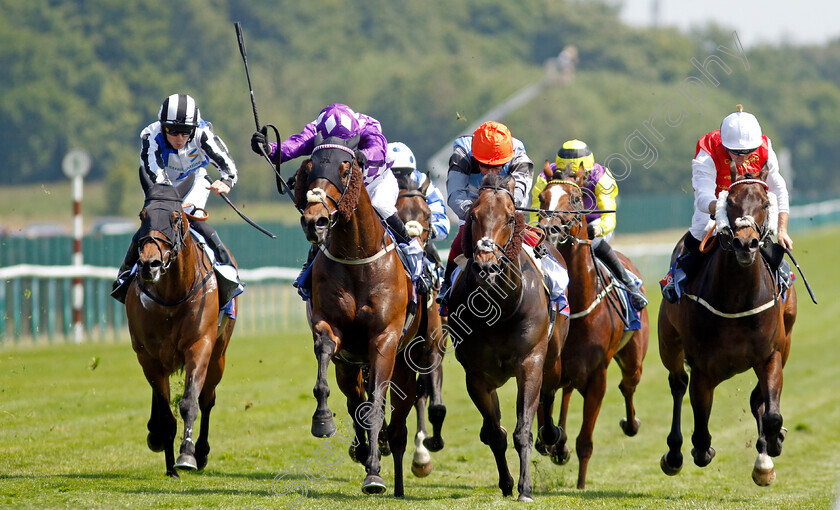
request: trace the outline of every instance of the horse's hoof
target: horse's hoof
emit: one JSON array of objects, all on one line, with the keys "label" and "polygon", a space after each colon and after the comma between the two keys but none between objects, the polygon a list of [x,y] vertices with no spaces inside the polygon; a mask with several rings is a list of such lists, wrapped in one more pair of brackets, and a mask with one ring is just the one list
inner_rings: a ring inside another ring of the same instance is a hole
[{"label": "horse's hoof", "polygon": [[691,454],[694,459],[694,463],[699,467],[704,467],[708,465],[714,458],[716,453],[713,447],[709,446],[708,450],[702,455],[698,454],[695,448],[692,447]]},{"label": "horse's hoof", "polygon": [[530,503],[534,502],[534,499],[530,496],[522,494],[520,494],[517,500],[519,502],[526,503]]},{"label": "horse's hoof", "polygon": [[154,439],[150,432],[147,436],[147,445],[149,449],[153,452],[160,452],[164,450],[165,446],[163,442],[158,442]]},{"label": "horse's hoof", "polygon": [[681,470],[682,464],[682,458],[681,454],[678,454],[678,462],[673,465],[669,463],[668,458],[669,452],[666,452],[662,457],[660,461],[660,466],[662,470],[666,475],[670,476],[674,476],[678,474]]},{"label": "horse's hoof", "polygon": [[433,466],[431,462],[428,462],[424,464],[420,464],[414,461],[412,464],[411,470],[414,475],[419,478],[423,478],[429,475],[433,471]]},{"label": "horse's hoof", "polygon": [[538,437],[535,441],[534,443],[534,447],[539,454],[545,456],[549,454],[548,448],[544,442]]},{"label": "horse's hoof", "polygon": [[564,465],[568,463],[570,459],[571,455],[571,451],[565,444],[561,448],[555,445],[555,447],[551,449],[550,458],[553,463],[557,465]]},{"label": "horse's hoof", "polygon": [[366,494],[380,494],[385,492],[386,486],[383,479],[379,475],[371,474],[366,477],[363,483],[362,492]]},{"label": "horse's hoof", "polygon": [[633,426],[630,426],[626,418],[621,418],[619,423],[620,427],[626,436],[631,437],[636,435],[640,427],[640,420],[636,417],[634,417]]},{"label": "horse's hoof", "polygon": [[185,470],[197,470],[198,466],[196,460],[193,455],[181,454],[177,459],[175,464],[175,468]]},{"label": "horse's hoof", "polygon": [[538,433],[538,438],[543,441],[547,445],[552,445],[556,444],[559,440],[561,435],[561,431],[559,427],[553,425],[549,427],[544,426],[539,428]]},{"label": "horse's hoof", "polygon": [[423,439],[423,445],[429,450],[435,452],[442,450],[444,446],[444,439],[440,436],[433,436]]},{"label": "horse's hoof", "polygon": [[311,428],[311,432],[314,437],[324,438],[333,436],[337,430],[332,416],[326,419],[321,419],[314,416],[313,415]]},{"label": "horse's hoof", "polygon": [[180,478],[177,472],[173,467],[172,469],[168,469],[166,475],[171,478],[176,480],[180,480]]},{"label": "horse's hoof", "polygon": [[775,481],[776,476],[773,463],[769,456],[765,454],[761,454],[757,457],[752,474],[753,481],[759,486],[768,486]]}]

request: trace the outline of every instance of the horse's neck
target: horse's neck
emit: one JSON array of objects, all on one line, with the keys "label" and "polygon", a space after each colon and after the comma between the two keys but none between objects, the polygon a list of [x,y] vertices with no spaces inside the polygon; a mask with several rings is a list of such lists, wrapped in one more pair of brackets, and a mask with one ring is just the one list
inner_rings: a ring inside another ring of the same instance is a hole
[{"label": "horse's neck", "polygon": [[349,221],[338,220],[337,224],[331,229],[328,247],[335,255],[347,258],[362,258],[374,255],[381,249],[385,231],[378,215],[372,205],[365,189],[359,196],[358,202]]},{"label": "horse's neck", "polygon": [[590,245],[577,243],[561,245],[560,250],[566,261],[570,280],[568,291],[571,304],[587,306],[586,300],[593,299],[599,290],[597,284],[597,266]]},{"label": "horse's neck", "polygon": [[197,283],[204,273],[198,269],[198,243],[193,238],[191,233],[187,231],[183,244],[177,256],[163,275],[156,286],[161,298],[170,301],[178,300],[191,291],[193,286]]},{"label": "horse's neck", "polygon": [[756,260],[748,267],[741,266],[737,261],[733,252],[717,249],[710,257],[709,261],[699,278],[698,294],[707,299],[712,299],[717,303],[722,297],[736,305],[745,306],[755,304],[762,304],[773,297],[775,289],[771,278],[760,253],[756,253]]}]

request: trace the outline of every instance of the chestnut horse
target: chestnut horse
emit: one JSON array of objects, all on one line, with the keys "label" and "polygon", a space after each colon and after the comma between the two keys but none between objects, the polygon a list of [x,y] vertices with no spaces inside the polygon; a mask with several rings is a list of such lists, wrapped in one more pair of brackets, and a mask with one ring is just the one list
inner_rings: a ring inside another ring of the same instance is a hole
[{"label": "chestnut horse", "polygon": [[[443,372],[442,362],[446,347],[445,319],[440,316],[436,302],[437,290],[431,287],[425,299],[425,324],[421,323],[417,336],[410,346],[405,349],[404,354],[410,367],[418,373],[415,406],[417,417],[417,432],[415,436],[415,451],[412,464],[412,473],[419,477],[426,477],[432,470],[430,451],[440,451],[445,443],[440,432],[446,413],[446,408],[441,395]],[[434,259],[433,245],[431,247],[431,211],[426,201],[426,191],[431,181],[427,178],[419,188],[409,175],[397,175],[400,190],[397,202],[397,212],[406,225],[407,230],[412,237],[418,237],[429,258]],[[428,407],[428,418],[433,428],[433,435],[429,436],[426,427],[426,402],[431,401]]]},{"label": "chestnut horse", "polygon": [[[483,418],[479,439],[492,449],[499,475],[499,486],[504,496],[512,496],[513,482],[506,460],[507,432],[500,424],[501,411],[496,390],[513,376],[517,381],[516,422],[513,438],[520,462],[518,490],[520,501],[533,501],[529,465],[533,439],[531,431],[535,414],[542,399],[553,399],[554,392],[559,385],[560,353],[568,328],[567,317],[557,313],[554,329],[550,330],[552,304],[543,286],[543,278],[531,257],[522,250],[522,235],[526,226],[524,215],[516,210],[513,197],[515,180],[491,174],[484,177],[478,195],[469,212],[463,230],[463,248],[467,263],[452,288],[449,303],[449,328],[457,359],[465,369],[467,391]],[[549,423],[548,434],[558,438],[561,432]],[[564,265],[563,257],[550,247],[560,265]]]},{"label": "chestnut horse", "polygon": [[[649,338],[649,319],[646,309],[641,312],[639,329],[625,331],[625,323],[619,308],[618,289],[611,283],[609,271],[601,264],[596,264],[588,235],[586,213],[582,211],[585,174],[580,171],[571,176],[571,167],[553,172],[547,163],[544,170],[548,184],[539,196],[540,208],[556,210],[563,213],[541,215],[540,226],[547,234],[548,240],[559,249],[568,264],[570,280],[568,298],[571,312],[569,332],[562,354],[563,396],[559,423],[565,431],[569,403],[573,390],[577,389],[584,398],[583,419],[576,443],[576,451],[579,462],[577,489],[585,489],[587,466],[593,452],[593,431],[606,389],[608,364],[614,358],[621,369],[622,377],[619,387],[625,401],[626,417],[620,420],[619,426],[627,436],[634,436],[638,431],[641,421],[636,417],[633,402],[634,392],[641,379],[643,361],[647,351]],[[557,444],[549,448],[538,442],[537,449],[544,454],[550,454],[554,463],[563,464],[569,461],[570,453],[564,434]],[[616,252],[624,266],[638,276],[639,271],[626,256]]]},{"label": "chestnut horse", "polygon": [[[220,323],[219,294],[211,260],[189,232],[189,220],[204,221],[207,213],[201,218],[186,214],[182,209],[181,200],[173,186],[154,184],[148,190],[138,233],[139,266],[138,274],[129,287],[125,302],[128,326],[133,348],[145,375],[153,390],[151,415],[148,425],[147,445],[154,452],[165,451],[166,474],[178,479],[176,468],[189,470],[204,469],[210,449],[208,439],[210,412],[215,403],[215,389],[223,375],[226,352],[236,321],[225,312]],[[177,432],[177,423],[170,407],[169,375],[182,368],[185,374],[184,393],[178,406],[185,425],[178,460],[174,458],[173,442]],[[201,414],[201,430],[197,442],[193,443],[193,427],[200,408]],[[237,298],[233,299],[233,311],[237,310]]]},{"label": "chestnut horse", "polygon": [[[775,196],[766,190],[767,167],[758,175],[735,176],[734,167],[731,171],[732,185],[719,195],[716,213],[716,238],[718,246],[707,255],[697,278],[687,281],[681,299],[674,304],[663,301],[659,315],[659,343],[662,362],[669,372],[669,382],[674,405],[671,429],[667,439],[669,451],[662,456],[660,466],[667,475],[676,475],[682,467],[681,403],[688,388],[694,417],[691,452],[696,466],[703,467],[709,464],[715,455],[708,426],[715,386],[735,375],[753,369],[758,381],[750,397],[750,407],[758,428],[757,455],[752,476],[757,485],[766,486],[775,480],[775,471],[771,458],[780,455],[785,434],[780,407],[783,368],[789,355],[792,328],[796,318],[797,298],[793,285],[782,294],[771,271],[759,252],[760,245],[771,242],[770,236],[776,233],[778,213]],[[685,363],[690,369],[690,378],[685,369]],[[675,254],[681,250],[678,243]]]},{"label": "chestnut horse", "polygon": [[[367,471],[361,490],[368,494],[383,493],[387,487],[380,475],[380,452],[377,447],[384,420],[385,392],[390,389],[391,424],[387,427],[387,440],[394,457],[395,473],[394,495],[401,498],[404,492],[402,462],[407,440],[406,419],[414,403],[416,382],[414,373],[398,353],[414,338],[422,313],[421,306],[409,324],[413,285],[395,250],[396,245],[387,234],[370,201],[355,154],[358,137],[347,141],[337,138],[329,138],[316,145],[311,158],[303,162],[296,175],[295,202],[302,215],[301,224],[308,240],[322,250],[312,262],[312,299],[308,310],[318,368],[314,394],[317,400],[311,431],[315,437],[329,437],[335,433],[336,427],[327,400],[330,392],[327,380],[327,370],[330,360],[334,361],[337,383],[347,398],[347,408],[354,421],[357,444],[351,445],[351,458],[364,462]],[[365,431],[369,441],[364,443]]]}]

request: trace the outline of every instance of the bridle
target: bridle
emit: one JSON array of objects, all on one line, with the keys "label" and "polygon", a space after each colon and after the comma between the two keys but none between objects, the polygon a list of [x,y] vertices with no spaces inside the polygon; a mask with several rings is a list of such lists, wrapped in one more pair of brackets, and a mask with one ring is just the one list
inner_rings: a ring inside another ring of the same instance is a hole
[{"label": "bridle", "polygon": [[[431,226],[426,226],[416,220],[411,220],[406,223],[406,228],[413,237],[417,237],[420,241],[421,245],[425,250],[431,239],[431,233],[432,231]],[[410,198],[421,197],[425,201],[425,195],[420,189],[412,190],[403,190],[405,189],[399,191],[398,199],[405,198]],[[415,235],[412,230],[416,231],[419,227],[420,232],[419,235]],[[425,237],[422,235],[425,233]]]},{"label": "bridle", "polygon": [[[501,261],[500,267],[504,267],[507,258],[506,254],[508,248],[513,241],[515,236],[515,225],[511,225],[511,231],[510,236],[504,246],[502,246],[491,239],[485,237],[479,240],[475,241],[475,246],[473,250],[473,257],[480,252],[493,252],[497,260]],[[515,200],[512,194],[507,188],[496,186],[480,186],[479,193],[483,190],[502,191],[508,195],[515,207]],[[501,252],[502,256],[500,257],[498,252]]]},{"label": "bridle", "polygon": [[[552,214],[540,211],[539,216],[540,220],[544,219],[548,221],[548,225],[545,229],[547,234],[555,234],[559,237],[558,244],[591,244],[591,240],[581,240],[577,236],[572,234],[573,229],[578,233],[583,223],[583,211],[581,209],[573,212],[567,212],[573,216],[569,221],[560,223],[559,225],[552,221],[559,214]],[[582,197],[583,191],[580,185],[570,180],[555,179],[549,181],[546,185],[546,189],[553,184],[571,186],[575,192],[575,198],[579,199],[582,208]]]},{"label": "bridle", "polygon": [[[721,248],[727,251],[734,251],[732,240],[735,234],[728,217],[727,208],[730,193],[733,187],[743,184],[758,184],[764,187],[766,193],[769,190],[767,183],[759,179],[742,179],[733,182],[726,191],[721,192],[718,198],[718,206],[716,210],[716,231]],[[758,234],[760,246],[766,244],[776,229],[770,219],[776,215],[776,211],[768,211],[762,225],[758,225],[753,215],[746,215],[735,219],[735,229],[748,227],[753,229]],[[766,194],[772,205],[776,196],[771,193]]]},{"label": "bridle", "polygon": [[[306,196],[307,203],[320,203],[329,211],[330,221],[328,225],[328,233],[337,224],[338,220],[336,216],[340,205],[348,190],[350,181],[352,177],[352,162],[351,164],[350,177],[348,177],[348,182],[345,184],[338,201],[321,188],[314,188],[307,191]],[[345,146],[337,144],[322,144],[317,146],[313,150],[313,154],[318,151],[328,149],[335,149],[343,151],[351,155],[355,161],[355,153],[349,148]],[[327,204],[326,199],[332,201],[335,209],[331,210]]]}]

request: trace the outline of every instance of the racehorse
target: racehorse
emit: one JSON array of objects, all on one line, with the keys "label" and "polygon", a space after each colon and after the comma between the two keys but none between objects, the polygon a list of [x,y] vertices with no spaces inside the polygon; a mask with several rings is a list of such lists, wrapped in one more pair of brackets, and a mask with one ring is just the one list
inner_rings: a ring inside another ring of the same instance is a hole
[{"label": "racehorse", "polygon": [[[441,395],[443,371],[442,362],[446,347],[445,319],[439,315],[435,299],[438,291],[432,286],[426,297],[425,310],[425,324],[420,324],[417,337],[404,352],[409,365],[418,372],[415,405],[417,417],[417,432],[415,436],[415,452],[412,464],[412,473],[419,477],[426,477],[432,470],[430,451],[440,451],[445,443],[440,432],[446,413],[446,408]],[[431,244],[431,212],[426,200],[426,192],[431,180],[427,178],[419,188],[409,175],[400,175],[396,174],[400,190],[397,202],[397,210],[410,235],[418,237],[430,260],[435,260],[434,248]],[[427,401],[431,402],[428,408],[428,418],[433,428],[433,436],[427,434],[425,414]]]},{"label": "racehorse", "polygon": [[[312,419],[311,433],[317,437],[329,437],[336,432],[333,415],[327,404],[328,391],[327,370],[330,359],[334,361],[337,383],[347,398],[347,408],[354,421],[357,441],[350,447],[351,459],[364,462],[367,471],[361,490],[368,494],[383,493],[387,487],[380,475],[380,452],[377,447],[384,420],[385,393],[390,389],[391,418],[387,431],[387,444],[394,455],[395,475],[394,495],[401,498],[404,492],[402,462],[407,440],[406,418],[414,402],[416,382],[414,373],[399,353],[416,334],[423,309],[419,306],[412,320],[409,307],[412,302],[413,285],[395,250],[396,244],[387,234],[372,205],[365,188],[355,152],[358,141],[357,137],[349,140],[330,138],[317,143],[311,157],[303,162],[296,175],[295,199],[298,209],[302,211],[301,224],[307,239],[321,249],[312,264],[312,298],[308,310],[318,368],[317,380],[314,389],[317,407]],[[363,443],[367,431],[368,443]]]},{"label": "racehorse", "polygon": [[[148,425],[147,445],[154,452],[165,451],[166,475],[179,479],[176,468],[188,470],[204,469],[210,449],[208,439],[210,412],[215,403],[215,389],[223,375],[226,351],[234,328],[238,299],[234,297],[232,313],[220,315],[219,295],[212,262],[200,245],[189,232],[189,221],[203,221],[208,218],[202,209],[188,215],[182,208],[181,199],[172,185],[153,184],[147,192],[144,208],[140,213],[141,225],[138,231],[139,268],[138,275],[131,284],[125,302],[128,326],[133,348],[146,377],[153,390],[151,415]],[[180,413],[184,423],[184,431],[178,459],[174,458],[173,442],[177,432],[177,423],[170,407],[169,375],[182,368],[185,374],[184,392],[179,404]],[[200,408],[201,414],[201,430],[197,442],[193,443],[193,427]]]},{"label": "racehorse", "polygon": [[[577,172],[573,176],[571,166],[554,173],[546,162],[544,173],[549,183],[539,197],[540,208],[562,211],[554,214],[543,214],[540,218],[540,226],[547,234],[549,241],[557,247],[568,264],[570,280],[568,298],[571,311],[569,332],[562,354],[563,395],[559,422],[561,427],[565,431],[569,403],[573,390],[577,389],[584,398],[583,419],[576,443],[576,451],[579,462],[577,489],[584,489],[588,463],[593,451],[593,431],[606,389],[608,364],[614,358],[621,369],[622,377],[619,387],[625,401],[626,417],[620,420],[619,426],[627,436],[635,436],[641,423],[634,413],[633,396],[641,378],[643,361],[647,351],[649,338],[649,319],[646,309],[641,311],[639,329],[625,331],[625,323],[620,308],[617,287],[611,282],[609,271],[601,264],[597,264],[587,232],[587,219],[583,207],[584,172]],[[538,442],[537,449],[544,454],[550,454],[554,463],[565,464],[571,457],[565,435],[552,448]],[[639,271],[626,256],[616,252],[623,265],[638,276]]]},{"label": "racehorse", "polygon": [[[797,299],[793,285],[783,293],[765,259],[758,255],[761,244],[771,242],[770,236],[776,233],[778,213],[775,196],[767,191],[766,178],[768,171],[766,167],[757,175],[737,176],[733,165],[729,190],[721,192],[717,201],[715,237],[718,246],[707,254],[699,273],[704,277],[687,280],[681,299],[673,304],[663,301],[659,315],[659,334],[660,356],[669,373],[669,382],[674,405],[671,429],[667,439],[669,449],[660,460],[661,469],[668,475],[676,475],[682,467],[681,403],[688,388],[694,417],[691,452],[697,467],[709,465],[715,454],[708,427],[715,386],[735,375],[753,369],[758,381],[750,397],[750,407],[758,426],[757,455],[752,475],[756,485],[765,486],[776,480],[772,458],[779,455],[786,432],[780,410],[783,369],[789,354],[792,329],[796,317]],[[681,241],[675,249],[674,256],[681,251]],[[684,367],[684,362],[690,367],[690,379]]]},{"label": "racehorse", "polygon": [[[520,501],[533,501],[529,464],[533,439],[531,431],[534,417],[542,398],[551,398],[559,385],[560,353],[568,328],[567,317],[557,313],[553,331],[550,326],[552,313],[549,298],[543,287],[543,278],[531,258],[522,248],[522,236],[526,226],[524,215],[516,210],[513,197],[515,182],[513,178],[490,174],[484,177],[478,195],[469,212],[463,230],[462,242],[467,262],[452,288],[449,303],[449,326],[456,357],[465,370],[467,391],[484,419],[479,438],[492,449],[499,474],[499,486],[504,496],[512,495],[513,482],[505,457],[508,433],[500,425],[500,407],[496,390],[512,377],[517,378],[516,423],[513,438],[520,462],[518,489]],[[562,266],[563,258],[552,248],[548,247]],[[549,424],[553,435],[559,437],[560,431]]]}]

